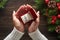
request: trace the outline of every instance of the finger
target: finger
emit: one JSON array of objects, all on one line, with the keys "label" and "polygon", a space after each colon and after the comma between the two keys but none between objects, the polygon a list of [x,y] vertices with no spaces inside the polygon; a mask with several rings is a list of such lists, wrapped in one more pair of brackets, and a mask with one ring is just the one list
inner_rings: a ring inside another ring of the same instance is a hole
[{"label": "finger", "polygon": [[35,27],[36,23],[33,21],[29,27],[30,30],[32,28]]},{"label": "finger", "polygon": [[27,6],[33,9],[33,10],[39,19],[39,10],[36,14],[36,10],[32,8],[32,6],[31,7],[28,3]]},{"label": "finger", "polygon": [[27,4],[27,6],[33,9],[37,16],[36,22],[39,22],[40,17],[39,12],[39,10],[36,14],[35,8],[34,10],[30,5]]},{"label": "finger", "polygon": [[13,16],[13,21],[15,16],[15,11],[13,11],[12,18]]},{"label": "finger", "polygon": [[39,17],[40,16],[39,13],[40,13],[39,10],[36,14],[39,19]]},{"label": "finger", "polygon": [[13,11],[13,16],[12,14],[13,18],[13,22],[14,21],[16,16],[15,15],[15,11]]},{"label": "finger", "polygon": [[31,5],[27,4],[27,6],[33,9],[35,13],[36,13],[36,10],[33,8],[32,7]]},{"label": "finger", "polygon": [[28,4],[26,5],[31,8],[32,8],[32,6]]},{"label": "finger", "polygon": [[29,27],[28,30],[31,29],[33,29],[34,25],[35,27],[35,22],[33,21]]},{"label": "finger", "polygon": [[31,23],[31,27],[35,26],[36,23],[34,21]]},{"label": "finger", "polygon": [[14,20],[15,18],[16,20],[16,13],[17,12],[13,11],[13,16],[12,14]]},{"label": "finger", "polygon": [[38,27],[34,21],[33,21],[30,27],[28,28],[29,32],[34,32]]},{"label": "finger", "polygon": [[18,19],[16,17],[16,14],[14,10],[13,13],[13,20],[14,20]]},{"label": "finger", "polygon": [[35,21],[36,25],[35,23],[35,27],[36,29],[39,25],[40,19],[39,11],[36,13],[37,17]]},{"label": "finger", "polygon": [[40,22],[40,18],[39,11],[36,13],[37,17],[35,22],[39,23]]},{"label": "finger", "polygon": [[[16,13],[17,12],[13,11],[13,20],[14,24],[17,24],[21,25],[23,28],[23,25],[21,21],[16,17]],[[17,25],[17,26],[18,26],[19,25]]]},{"label": "finger", "polygon": [[17,19],[16,14],[14,10],[13,12],[13,22],[17,24],[19,23],[20,25],[20,22],[18,18]]},{"label": "finger", "polygon": [[[33,21],[30,27],[35,27],[36,25],[36,28],[39,24],[39,17],[37,17],[36,21]],[[38,16],[39,16],[39,11],[35,14]]]}]

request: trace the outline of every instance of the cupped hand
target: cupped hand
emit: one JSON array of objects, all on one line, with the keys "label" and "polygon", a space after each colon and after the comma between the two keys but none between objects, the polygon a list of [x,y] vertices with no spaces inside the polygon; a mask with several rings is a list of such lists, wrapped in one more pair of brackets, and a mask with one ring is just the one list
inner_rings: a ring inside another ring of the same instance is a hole
[{"label": "cupped hand", "polygon": [[39,10],[36,14],[37,16],[36,20],[32,22],[28,29],[29,34],[30,33],[36,31],[39,25],[40,20],[38,19],[40,19]]},{"label": "cupped hand", "polygon": [[24,32],[24,26],[22,22],[20,21],[19,20],[16,16],[16,12],[14,10],[13,13],[13,23],[16,29],[20,31],[20,32]]}]

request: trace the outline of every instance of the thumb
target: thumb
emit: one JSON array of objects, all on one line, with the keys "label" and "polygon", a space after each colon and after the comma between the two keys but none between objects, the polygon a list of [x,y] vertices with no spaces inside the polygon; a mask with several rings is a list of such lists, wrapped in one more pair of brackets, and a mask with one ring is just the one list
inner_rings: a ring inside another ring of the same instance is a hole
[{"label": "thumb", "polygon": [[16,17],[16,13],[17,12],[13,11],[13,21],[15,22],[19,22],[18,18]]},{"label": "thumb", "polygon": [[13,16],[12,14],[13,18],[16,14],[15,11],[13,11]]},{"label": "thumb", "polygon": [[39,11],[36,13],[37,17],[35,22],[38,23],[40,22],[40,18]]}]

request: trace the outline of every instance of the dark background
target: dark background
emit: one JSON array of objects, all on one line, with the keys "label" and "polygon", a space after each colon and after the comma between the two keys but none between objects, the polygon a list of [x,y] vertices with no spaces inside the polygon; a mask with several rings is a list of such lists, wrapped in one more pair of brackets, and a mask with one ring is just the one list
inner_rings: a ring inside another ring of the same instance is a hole
[{"label": "dark background", "polygon": [[[0,10],[0,40],[3,40],[12,30],[14,26],[13,27],[12,19],[12,15],[14,9],[16,11],[19,7],[20,6],[23,4],[27,4],[27,3],[31,5],[34,5],[35,4],[34,0],[8,0],[7,5],[6,3],[6,8],[2,10]],[[40,21],[40,23],[39,28],[42,33],[43,34],[50,40],[58,40],[55,35],[57,34],[53,33],[49,33],[47,30],[47,22],[46,17],[41,16]],[[24,34],[24,36],[20,39],[23,40],[31,40],[31,38],[27,35],[29,34]]]}]

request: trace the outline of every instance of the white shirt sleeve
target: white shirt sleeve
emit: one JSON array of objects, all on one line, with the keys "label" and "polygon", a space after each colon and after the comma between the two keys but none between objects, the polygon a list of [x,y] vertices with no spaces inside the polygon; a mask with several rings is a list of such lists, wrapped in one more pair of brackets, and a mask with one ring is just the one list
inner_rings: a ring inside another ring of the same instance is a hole
[{"label": "white shirt sleeve", "polygon": [[34,40],[48,40],[39,30],[38,28],[35,32],[31,33],[29,33],[30,37]]},{"label": "white shirt sleeve", "polygon": [[18,40],[23,36],[21,35],[25,34],[19,31],[14,27],[13,31],[3,40]]}]

